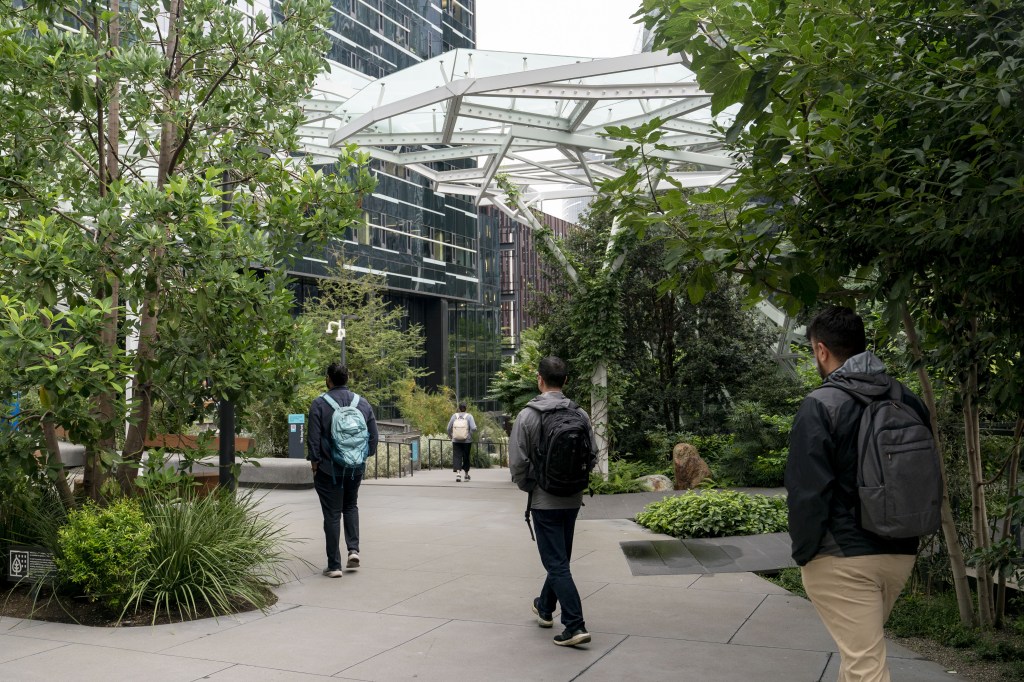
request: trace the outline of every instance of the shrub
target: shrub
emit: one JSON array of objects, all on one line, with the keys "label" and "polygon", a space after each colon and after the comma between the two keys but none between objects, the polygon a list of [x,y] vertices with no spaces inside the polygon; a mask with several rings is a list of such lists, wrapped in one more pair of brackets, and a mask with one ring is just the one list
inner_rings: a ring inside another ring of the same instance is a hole
[{"label": "shrub", "polygon": [[699,492],[690,492],[649,504],[636,518],[637,522],[654,531],[683,538],[721,537],[781,532],[788,528],[785,498],[746,494],[733,491],[704,490]]},{"label": "shrub", "polygon": [[138,503],[128,499],[122,499],[103,509],[91,503],[68,514],[68,523],[58,531],[59,552],[55,560],[62,578],[81,589],[84,595],[94,602],[98,600],[111,607],[120,607],[132,593],[137,572],[144,561],[152,544],[153,527],[146,520]]},{"label": "shrub", "polygon": [[716,478],[728,481],[735,485],[749,485],[769,487],[781,486],[788,448],[789,433],[792,426],[792,416],[764,415],[761,404],[742,400],[736,404],[729,420],[729,427],[735,434],[733,443],[723,449],[720,457],[712,467]]},{"label": "shrub", "polygon": [[190,494],[172,503],[150,493],[142,496],[141,511],[152,527],[152,534],[145,557],[140,566],[125,609],[151,603],[154,607],[153,620],[161,613],[186,620],[207,613],[217,616],[235,612],[242,608],[265,609],[271,604],[272,594],[266,589],[279,583],[288,555],[285,549],[289,541],[277,519],[258,509],[258,500],[251,492],[236,497],[232,494],[216,494],[201,498]]}]

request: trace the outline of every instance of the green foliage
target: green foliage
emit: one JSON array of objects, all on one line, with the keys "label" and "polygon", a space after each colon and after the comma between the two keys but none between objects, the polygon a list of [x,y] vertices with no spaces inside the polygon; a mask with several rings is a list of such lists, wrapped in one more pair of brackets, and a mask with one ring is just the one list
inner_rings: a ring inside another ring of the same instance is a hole
[{"label": "green foliage", "polygon": [[154,542],[154,527],[147,520],[139,504],[133,500],[124,498],[103,509],[91,504],[70,512],[66,525],[59,530],[58,537],[59,554],[54,558],[61,576],[65,581],[78,587],[92,601],[100,601],[112,608],[122,607],[130,598],[145,560]]},{"label": "green foliage", "polygon": [[730,481],[733,485],[767,487],[777,487],[783,485],[783,477],[788,450],[789,433],[792,426],[793,416],[764,415],[760,403],[744,401],[736,404],[728,422],[734,434],[733,443],[725,449],[719,460],[714,464],[713,471],[718,479]]},{"label": "green foliage", "polygon": [[432,393],[418,386],[410,379],[400,385],[397,392],[397,405],[402,416],[412,428],[424,434],[445,434],[449,419],[456,408],[453,390],[445,386]]},{"label": "green foliage", "polygon": [[268,588],[279,583],[289,556],[285,550],[289,540],[277,518],[259,507],[260,500],[252,492],[237,496],[218,494],[197,498],[191,494],[171,503],[159,495],[142,495],[141,512],[153,531],[146,550],[140,560],[124,606],[124,613],[144,605],[154,605],[154,620],[161,612],[172,618],[192,619],[204,614],[223,615],[250,608],[265,609],[270,605],[272,596]]},{"label": "green foliage", "polygon": [[912,594],[903,595],[897,602],[888,622],[888,628],[894,635],[904,637],[925,637],[936,641],[947,646],[961,648],[973,646],[978,640],[976,631],[960,624],[957,606],[954,596],[950,592],[937,595]]},{"label": "green foliage", "polygon": [[244,429],[254,437],[254,455],[259,456],[267,456],[282,457],[287,455],[289,433],[288,414],[299,414],[308,415],[312,401],[327,389],[323,378],[308,380],[296,386],[290,394],[271,396],[251,406],[247,411],[243,419]]},{"label": "green foliage", "polygon": [[786,498],[747,494],[725,490],[704,490],[699,492],[689,492],[649,504],[636,518],[636,522],[656,532],[683,538],[722,537],[782,532],[788,529]]},{"label": "green foliage", "polygon": [[523,332],[521,336],[521,344],[514,362],[506,362],[491,381],[488,398],[500,401],[504,413],[513,420],[531,399],[537,395],[537,368],[542,357],[541,346],[545,328],[538,326]]},{"label": "green foliage", "polygon": [[[264,11],[243,22],[236,6],[209,0],[191,0],[169,15],[164,2],[141,0],[128,12],[110,13],[102,5],[34,1],[0,6],[0,65],[6,95],[0,103],[0,334],[0,404],[17,394],[41,394],[39,405],[25,414],[19,431],[0,430],[0,466],[32,475],[40,467],[31,454],[43,444],[43,429],[55,424],[87,447],[86,494],[98,500],[101,473],[116,466],[120,452],[137,459],[148,431],[153,400],[163,402],[165,423],[180,427],[202,412],[207,401],[231,398],[242,415],[252,400],[296,385],[296,353],[302,337],[291,316],[294,301],[286,274],[294,254],[338,236],[361,217],[360,199],[374,184],[355,148],[340,150],[336,174],[315,169],[300,151],[301,104],[324,65],[330,5],[326,0],[284,0],[271,17]],[[93,28],[87,30],[39,29],[69,22],[68,16]],[[51,481],[62,481],[61,465],[51,457],[45,464]],[[119,427],[130,412],[134,420],[122,448]],[[138,337],[138,347],[125,348],[125,337]],[[132,472],[125,469],[120,481],[129,486]]]},{"label": "green foliage", "polygon": [[68,510],[60,496],[52,486],[30,484],[28,480],[23,479],[5,490],[0,497],[0,545],[8,543],[42,546],[56,555],[58,549],[58,531],[67,521]]},{"label": "green foliage", "polygon": [[[299,319],[307,344],[305,362],[307,383],[323,384],[325,369],[331,362],[339,361],[340,347],[335,334],[324,333],[329,323],[338,321],[342,315],[348,316],[345,320],[346,363],[349,373],[350,386],[374,405],[389,403],[405,390],[409,381],[424,375],[426,371],[413,365],[423,356],[425,339],[420,325],[407,325],[403,309],[388,304],[385,299],[386,284],[382,275],[360,274],[350,268],[351,263],[339,252],[336,265],[328,278],[320,280],[320,295],[313,303],[308,303]],[[299,411],[308,411],[308,403]]]},{"label": "green foliage", "polygon": [[784,568],[774,574],[761,575],[766,579],[775,584],[801,597],[808,598],[802,582],[802,574],[800,568]]},{"label": "green foliage", "polygon": [[627,460],[619,458],[614,458],[609,461],[609,473],[607,481],[597,472],[591,472],[589,490],[596,494],[616,494],[642,492],[646,489],[637,479],[643,476],[658,472],[652,470],[651,466],[641,462]]},{"label": "green foliage", "polygon": [[703,435],[686,433],[679,436],[678,442],[689,443],[697,449],[699,455],[713,468],[715,463],[721,460],[735,440],[735,435],[731,433],[725,434],[713,434]]}]

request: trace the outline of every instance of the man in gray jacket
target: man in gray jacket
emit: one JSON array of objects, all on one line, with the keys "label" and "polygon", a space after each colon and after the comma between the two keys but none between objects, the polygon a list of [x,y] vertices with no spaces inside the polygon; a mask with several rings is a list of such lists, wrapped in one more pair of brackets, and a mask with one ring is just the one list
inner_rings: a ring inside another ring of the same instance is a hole
[{"label": "man in gray jacket", "polygon": [[817,315],[807,328],[818,370],[825,381],[802,402],[792,426],[785,479],[793,560],[801,567],[805,591],[835,641],[841,656],[839,682],[889,682],[883,627],[913,568],[919,538],[886,538],[867,531],[861,524],[857,474],[861,415],[865,408],[851,393],[877,400],[889,395],[893,384],[899,389],[900,403],[917,413],[924,424],[931,423],[927,409],[915,395],[889,377],[881,360],[867,349],[863,320],[850,308],[831,307]]},{"label": "man in gray jacket", "polygon": [[509,464],[513,479],[520,489],[531,493],[530,510],[536,532],[537,547],[547,575],[540,594],[533,602],[533,611],[540,627],[552,627],[554,607],[560,605],[564,632],[554,637],[554,644],[561,646],[574,646],[592,641],[582,614],[581,599],[570,571],[570,565],[575,522],[582,502],[582,492],[563,497],[553,495],[538,486],[529,457],[539,447],[544,416],[556,410],[576,409],[583,417],[589,429],[591,457],[587,471],[591,470],[596,462],[595,440],[588,415],[562,394],[567,375],[566,362],[551,355],[540,361],[538,369],[538,387],[540,391],[517,416],[509,441]]}]

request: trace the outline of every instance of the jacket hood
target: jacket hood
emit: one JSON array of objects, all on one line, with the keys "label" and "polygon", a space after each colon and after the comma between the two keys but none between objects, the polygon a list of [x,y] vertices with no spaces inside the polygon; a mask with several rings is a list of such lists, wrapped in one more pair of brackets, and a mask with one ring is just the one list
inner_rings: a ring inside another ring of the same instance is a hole
[{"label": "jacket hood", "polygon": [[854,392],[869,398],[874,399],[885,395],[889,392],[892,379],[886,374],[883,362],[869,350],[851,357],[840,367],[834,371],[826,378],[824,385],[832,384]]},{"label": "jacket hood", "polygon": [[539,411],[544,412],[566,408],[570,406],[571,401],[559,391],[551,391],[539,395],[530,400],[527,405]]}]

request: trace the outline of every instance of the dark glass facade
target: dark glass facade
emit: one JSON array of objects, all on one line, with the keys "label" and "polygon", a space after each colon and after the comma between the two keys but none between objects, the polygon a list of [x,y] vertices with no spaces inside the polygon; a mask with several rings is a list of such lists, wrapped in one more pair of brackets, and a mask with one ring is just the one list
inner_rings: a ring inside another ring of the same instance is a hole
[{"label": "dark glass facade", "polygon": [[[485,409],[496,409],[496,404],[484,400],[490,379],[500,366],[500,351],[498,234],[496,226],[480,219],[472,201],[463,197],[434,194],[427,179],[398,165],[374,160],[370,167],[377,179],[376,191],[363,200],[363,223],[347,229],[343,239],[325,252],[299,254],[293,265],[299,304],[316,294],[316,279],[330,271],[334,251],[342,249],[356,271],[380,273],[385,277],[390,304],[404,308],[407,323],[422,325],[427,339],[427,353],[421,364],[429,373],[422,383],[429,388],[445,385],[458,388],[457,393]],[[329,32],[332,44],[328,58],[339,65],[378,79],[451,49],[475,47],[475,0],[333,0],[334,23]],[[431,164],[435,170],[454,170],[466,167],[464,162]]]}]

